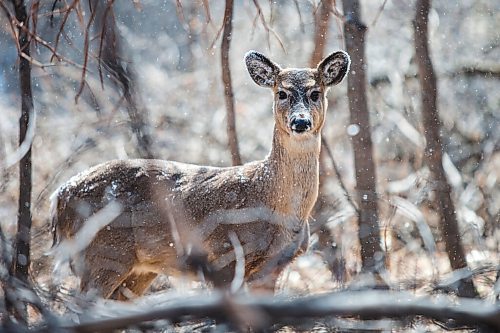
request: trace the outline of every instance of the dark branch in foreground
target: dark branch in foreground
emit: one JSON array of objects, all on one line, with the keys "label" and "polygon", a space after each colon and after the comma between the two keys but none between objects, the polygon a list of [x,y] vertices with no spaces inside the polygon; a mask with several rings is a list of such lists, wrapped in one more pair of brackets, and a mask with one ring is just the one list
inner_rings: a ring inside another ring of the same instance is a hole
[{"label": "dark branch in foreground", "polygon": [[[399,318],[411,316],[421,316],[449,324],[470,326],[494,330],[500,330],[500,306],[475,299],[436,297],[417,297],[405,292],[365,291],[348,291],[324,295],[292,299],[283,297],[267,298],[257,298],[246,295],[230,297],[217,293],[190,298],[179,301],[172,305],[151,310],[143,311],[144,305],[130,305],[130,310],[133,314],[113,318],[89,320],[80,324],[67,325],[62,328],[74,332],[106,332],[157,320],[168,320],[172,322],[176,322],[182,319],[198,319],[210,317],[239,326],[243,325],[257,329],[269,328],[271,321],[273,326],[299,324],[307,319],[330,317],[355,317],[360,319]],[[253,314],[245,317],[245,322],[234,323],[234,312]],[[120,310],[125,310],[121,305]]]}]

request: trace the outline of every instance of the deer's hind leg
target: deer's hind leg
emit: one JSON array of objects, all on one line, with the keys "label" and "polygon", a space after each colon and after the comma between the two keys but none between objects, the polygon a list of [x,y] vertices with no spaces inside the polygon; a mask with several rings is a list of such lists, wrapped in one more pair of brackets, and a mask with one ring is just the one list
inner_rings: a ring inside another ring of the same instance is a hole
[{"label": "deer's hind leg", "polygon": [[134,248],[134,239],[126,232],[119,232],[115,229],[113,233],[106,230],[101,230],[85,251],[85,269],[81,278],[80,288],[82,292],[87,292],[91,290],[96,290],[99,296],[106,298],[110,298],[113,294],[133,272],[133,268],[137,261]]}]

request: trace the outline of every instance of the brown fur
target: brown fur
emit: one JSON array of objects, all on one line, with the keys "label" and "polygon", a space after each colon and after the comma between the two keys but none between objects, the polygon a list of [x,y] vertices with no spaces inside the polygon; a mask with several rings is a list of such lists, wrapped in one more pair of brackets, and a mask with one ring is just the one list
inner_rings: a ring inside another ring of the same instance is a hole
[{"label": "brown fur", "polygon": [[[236,262],[235,248],[228,235],[236,235],[243,249],[245,268],[244,278],[251,286],[273,288],[275,280],[286,265],[307,248],[309,235],[308,219],[317,197],[318,187],[318,165],[321,131],[327,106],[325,94],[329,84],[328,63],[322,62],[317,69],[282,69],[259,53],[247,53],[247,66],[255,83],[272,88],[275,96],[274,109],[275,127],[271,152],[264,160],[251,162],[241,166],[221,168],[200,166],[160,160],[115,160],[96,166],[73,178],[59,189],[56,199],[56,210],[53,217],[54,243],[73,238],[87,219],[111,202],[119,202],[121,209],[120,215],[98,233],[79,258],[75,258],[73,265],[75,271],[81,278],[81,291],[96,289],[104,298],[126,299],[129,295],[142,295],[157,274],[175,275],[181,273],[180,256],[198,251],[205,254],[211,271],[210,278],[215,285],[228,286],[233,279]],[[311,118],[311,129],[303,133],[294,133],[290,126],[290,118],[297,112]],[[333,64],[340,62],[345,68],[338,71],[342,77],[347,73],[349,59],[345,53],[338,52]],[[313,90],[320,91],[321,98],[314,102],[308,98]],[[279,98],[279,91],[286,91],[290,99],[286,101]]]}]

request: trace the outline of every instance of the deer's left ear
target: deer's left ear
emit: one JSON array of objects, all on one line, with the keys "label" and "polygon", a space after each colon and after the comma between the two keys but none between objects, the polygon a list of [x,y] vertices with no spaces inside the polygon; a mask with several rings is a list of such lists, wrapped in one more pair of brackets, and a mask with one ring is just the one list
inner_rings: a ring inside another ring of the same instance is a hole
[{"label": "deer's left ear", "polygon": [[322,83],[327,86],[335,85],[341,82],[349,70],[350,62],[350,57],[346,52],[342,51],[338,51],[329,55],[320,62],[317,67],[318,72]]},{"label": "deer's left ear", "polygon": [[245,56],[245,60],[248,72],[255,83],[263,87],[272,88],[276,83],[276,78],[281,70],[279,66],[262,54],[258,52],[254,51],[249,51]]}]

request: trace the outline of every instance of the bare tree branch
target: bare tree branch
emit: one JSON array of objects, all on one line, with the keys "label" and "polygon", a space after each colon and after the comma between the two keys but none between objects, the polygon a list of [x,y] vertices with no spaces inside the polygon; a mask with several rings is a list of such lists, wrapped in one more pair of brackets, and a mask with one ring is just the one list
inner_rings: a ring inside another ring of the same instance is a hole
[{"label": "bare tree branch", "polygon": [[377,13],[372,22],[371,26],[374,27],[376,24],[378,20],[384,9],[387,2],[387,0],[384,0],[384,1],[377,12]]},{"label": "bare tree branch", "polygon": [[[246,324],[255,329],[266,329],[275,328],[285,325],[295,325],[300,324],[307,320],[329,317],[354,317],[362,319],[396,318],[422,316],[447,324],[452,320],[454,324],[466,325],[472,327],[481,327],[496,330],[500,329],[500,308],[496,305],[482,301],[469,299],[452,299],[444,297],[417,297],[405,292],[367,291],[344,291],[325,295],[296,298],[282,297],[266,298],[247,295],[234,296],[230,298],[218,292],[212,294],[189,298],[185,298],[167,306],[144,311],[144,305],[132,305],[129,309],[129,315],[100,319],[88,320],[79,324],[69,324],[62,327],[68,331],[81,333],[92,332],[107,332],[132,326],[145,322],[168,319],[172,322],[177,322],[183,318],[200,319],[208,317],[217,319],[221,322],[231,322],[235,319],[232,314],[235,308],[243,312],[260,313],[259,317],[248,320]],[[272,318],[272,320],[260,320],[260,318]]]},{"label": "bare tree branch", "polygon": [[[63,19],[62,20],[58,34],[57,33],[56,38],[54,46],[54,51],[53,56],[52,56],[50,61],[53,61],[53,59],[56,55],[55,53],[57,50],[60,40],[61,35],[62,37],[64,27],[65,27],[68,18],[72,11],[74,10],[78,11],[77,5],[79,4],[79,0],[73,0],[73,2],[66,8]],[[54,3],[53,9],[55,8],[56,0]]]},{"label": "bare tree branch", "polygon": [[253,0],[253,2],[257,10],[257,15],[260,19],[263,26],[267,34],[267,39],[269,50],[271,47],[269,35],[271,34],[275,37],[283,51],[286,53],[286,50],[282,41],[278,34],[270,27],[265,18],[262,9],[259,4],[258,0]]},{"label": "bare tree branch", "polygon": [[234,97],[232,85],[229,58],[229,53],[230,43],[232,36],[232,29],[233,7],[234,5],[233,0],[226,0],[225,7],[223,26],[224,27],[223,31],[221,47],[221,59],[222,79],[224,86],[224,94],[226,107],[228,143],[232,160],[232,165],[238,165],[242,164],[241,158],[238,145],[238,141],[236,129],[235,111],[234,102]]},{"label": "bare tree branch", "polygon": [[212,23],[212,19],[211,14],[209,2],[208,0],[202,0],[203,5],[205,13],[206,21],[206,23],[207,25]]},{"label": "bare tree branch", "polygon": [[359,210],[356,204],[353,200],[350,194],[347,189],[340,173],[339,167],[338,167],[333,155],[333,154],[328,143],[327,142],[323,136],[322,141],[322,147],[325,151],[329,158],[335,173],[336,178],[337,178],[344,195],[351,206],[356,212],[359,216]]},{"label": "bare tree branch", "polygon": [[305,31],[304,24],[301,11],[300,8],[298,0],[294,0],[294,4],[298,15],[299,17],[299,23],[301,30],[302,33],[306,32]]},{"label": "bare tree branch", "polygon": [[90,30],[97,13],[97,9],[92,10],[90,7],[90,17],[87,23],[84,33],[84,43],[83,52],[84,56],[83,67],[81,76],[80,85],[76,95],[75,96],[75,103],[77,103],[80,95],[82,94],[85,84],[86,80],[85,79],[88,62],[89,51],[90,41]]}]

